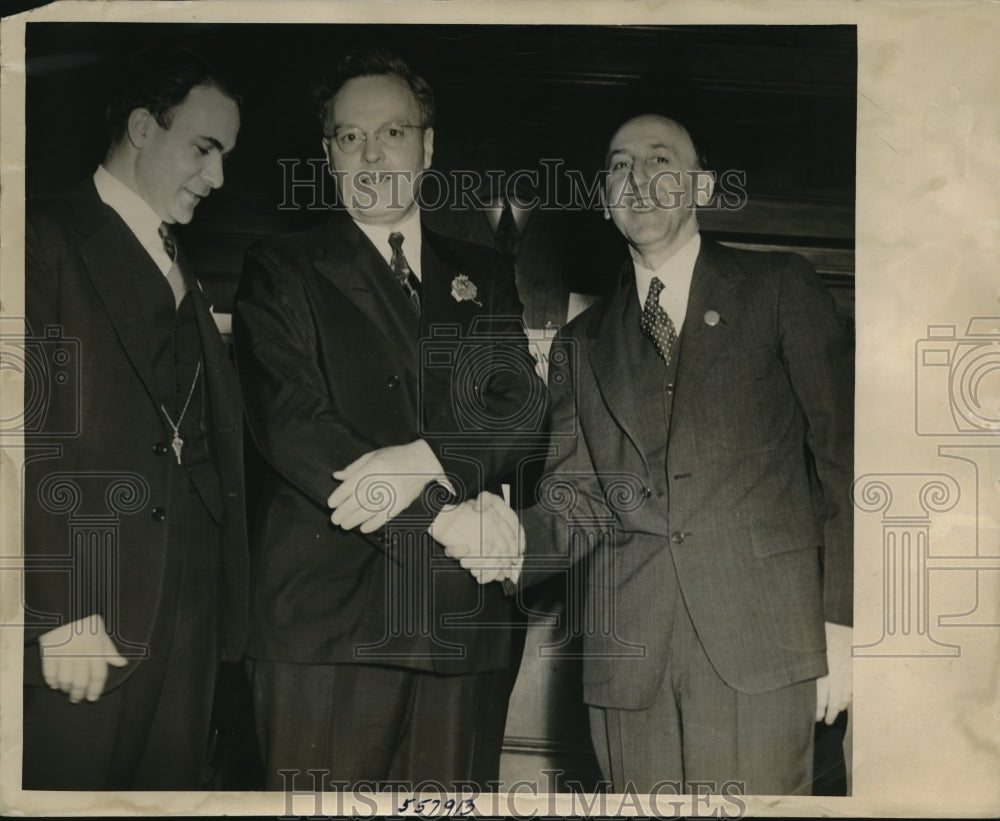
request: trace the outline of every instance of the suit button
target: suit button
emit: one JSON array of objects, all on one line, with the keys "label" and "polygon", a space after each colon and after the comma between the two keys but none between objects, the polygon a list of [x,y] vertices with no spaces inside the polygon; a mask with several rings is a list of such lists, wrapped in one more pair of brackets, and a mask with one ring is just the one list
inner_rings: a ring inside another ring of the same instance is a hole
[{"label": "suit button", "polygon": [[387,388],[392,389],[398,388],[401,383],[401,378],[397,375],[392,375],[386,380],[386,384]]},{"label": "suit button", "polygon": [[641,492],[641,496],[645,499],[649,499],[652,495],[652,490],[648,487],[643,487]]},{"label": "suit button", "polygon": [[154,521],[161,522],[166,519],[166,510],[163,508],[157,507],[152,509],[151,514]]},{"label": "suit button", "polygon": [[162,442],[157,442],[153,447],[153,453],[156,455],[164,455],[168,452],[168,448],[166,444]]},{"label": "suit button", "polygon": [[687,534],[677,531],[671,535],[671,541],[675,544],[679,544],[683,543]]}]

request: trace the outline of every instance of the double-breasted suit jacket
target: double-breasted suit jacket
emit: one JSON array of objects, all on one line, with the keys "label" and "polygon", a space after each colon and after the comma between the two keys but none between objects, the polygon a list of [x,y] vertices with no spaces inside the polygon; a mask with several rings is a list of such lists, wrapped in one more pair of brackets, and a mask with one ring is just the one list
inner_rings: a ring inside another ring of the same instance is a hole
[{"label": "double-breasted suit jacket", "polygon": [[[543,329],[548,325],[558,327],[566,321],[570,290],[580,290],[580,283],[574,282],[574,275],[589,269],[593,261],[594,243],[590,237],[581,236],[581,223],[588,215],[576,212],[549,211],[537,208],[522,216],[513,257],[518,292],[525,307],[524,320],[528,329]],[[497,241],[485,211],[474,210],[451,213],[439,211],[430,213],[428,218],[432,227],[446,235],[493,247]]]},{"label": "double-breasted suit jacket", "polygon": [[757,693],[826,674],[824,622],[852,623],[852,508],[853,364],[851,331],[838,320],[827,291],[806,261],[795,255],[734,250],[703,240],[694,271],[673,384],[640,327],[640,314],[632,264],[625,265],[617,291],[569,323],[554,344],[550,362],[553,455],[546,466],[539,503],[525,512],[529,580],[538,557],[567,555],[572,534],[601,529],[614,534],[594,547],[585,598],[590,618],[604,620],[584,637],[584,700],[598,706],[640,710],[651,703],[665,673],[676,594],[682,595],[702,646],[719,675],[736,690]]},{"label": "double-breasted suit jacket", "polygon": [[[238,365],[252,434],[269,467],[262,481],[252,545],[251,655],[285,662],[390,664],[445,673],[477,672],[505,667],[510,661],[508,604],[499,584],[481,586],[436,544],[421,536],[443,503],[470,498],[512,474],[541,427],[546,407],[544,385],[536,378],[520,319],[522,308],[508,262],[489,249],[442,237],[424,227],[421,259],[422,307],[419,318],[381,255],[345,212],[336,212],[326,224],[311,230],[266,241],[249,251],[236,299],[234,331]],[[436,454],[456,494],[433,482],[416,502],[379,531],[368,536],[332,525],[326,500],[337,485],[331,474],[373,449],[410,442],[422,437]]]},{"label": "double-breasted suit jacket", "polygon": [[[147,312],[154,292],[165,301],[170,293],[165,278],[123,220],[100,199],[90,179],[68,195],[28,205],[25,270],[26,313],[32,336],[26,346],[49,364],[27,380],[26,403],[37,410],[26,434],[25,494],[26,640],[31,640],[65,622],[98,612],[129,665],[110,669],[106,692],[124,682],[140,663],[158,612],[173,605],[162,600],[171,526],[171,493],[192,484],[217,527],[221,566],[219,597],[205,606],[218,608],[223,657],[235,660],[242,655],[246,626],[247,555],[242,451],[243,427],[239,388],[232,364],[199,287],[189,288],[203,367],[205,441],[214,469],[183,475],[168,444],[173,436],[161,409],[174,387],[154,367],[154,348],[162,341],[153,339]],[[37,650],[26,653],[25,683],[42,684]]]}]

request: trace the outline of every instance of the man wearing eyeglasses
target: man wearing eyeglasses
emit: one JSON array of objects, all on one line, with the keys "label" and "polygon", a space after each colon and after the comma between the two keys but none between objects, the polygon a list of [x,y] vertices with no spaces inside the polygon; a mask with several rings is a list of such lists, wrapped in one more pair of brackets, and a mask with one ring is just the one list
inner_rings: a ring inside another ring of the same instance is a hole
[{"label": "man wearing eyeglasses", "polygon": [[312,770],[337,783],[400,781],[412,789],[427,781],[449,788],[496,779],[513,664],[507,600],[499,583],[480,585],[459,563],[445,556],[441,541],[517,538],[495,507],[501,485],[530,447],[545,411],[545,391],[535,374],[520,319],[522,310],[510,263],[490,249],[441,237],[422,226],[416,195],[420,175],[432,163],[435,105],[430,87],[399,58],[382,51],[347,54],[316,89],[324,149],[343,206],[320,228],[269,240],[249,251],[236,300],[234,326],[237,359],[253,437],[268,464],[254,531],[250,640],[258,730],[270,789],[313,789]]}]

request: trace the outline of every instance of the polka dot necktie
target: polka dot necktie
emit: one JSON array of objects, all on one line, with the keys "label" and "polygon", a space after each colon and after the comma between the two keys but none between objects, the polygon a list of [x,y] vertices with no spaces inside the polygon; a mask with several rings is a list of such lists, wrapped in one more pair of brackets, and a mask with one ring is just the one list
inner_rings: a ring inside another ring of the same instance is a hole
[{"label": "polka dot necktie", "polygon": [[659,303],[659,296],[664,287],[660,278],[653,276],[648,294],[643,307],[640,326],[642,331],[652,342],[661,358],[666,365],[670,364],[672,350],[677,338],[675,326],[667,313]]},{"label": "polka dot necktie", "polygon": [[400,232],[392,232],[389,236],[389,242],[392,252],[390,267],[418,315],[421,309],[421,287],[420,283],[407,262],[402,249],[404,237]]},{"label": "polka dot necktie", "polygon": [[175,301],[175,309],[179,306],[188,290],[178,259],[178,248],[176,240],[170,230],[165,223],[161,223],[158,232],[161,238],[164,249],[172,261],[172,265],[166,275],[166,279],[173,293]]}]

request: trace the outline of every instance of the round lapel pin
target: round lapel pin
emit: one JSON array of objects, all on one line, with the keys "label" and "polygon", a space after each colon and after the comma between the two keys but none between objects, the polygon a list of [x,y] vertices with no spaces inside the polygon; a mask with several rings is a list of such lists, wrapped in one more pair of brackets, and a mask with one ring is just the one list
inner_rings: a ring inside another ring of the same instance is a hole
[{"label": "round lapel pin", "polygon": [[721,320],[720,314],[714,310],[708,310],[704,316],[704,320],[707,325],[711,327],[718,325]]}]

